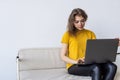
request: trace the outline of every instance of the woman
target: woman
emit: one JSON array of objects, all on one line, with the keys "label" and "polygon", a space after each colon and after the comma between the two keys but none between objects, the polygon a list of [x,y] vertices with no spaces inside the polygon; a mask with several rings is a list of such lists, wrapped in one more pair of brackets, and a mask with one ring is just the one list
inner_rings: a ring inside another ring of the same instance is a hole
[{"label": "woman", "polygon": [[87,39],[96,39],[96,37],[94,33],[94,32],[91,31],[84,28],[85,24],[86,21],[88,17],[84,10],[80,9],[81,8],[76,8],[75,10],[74,8],[70,15],[68,21],[67,29],[68,27],[68,29],[64,34],[61,41],[62,44],[61,55],[62,60],[66,62],[67,63],[66,67],[68,71],[69,74],[84,76],[91,76],[92,78],[92,80],[113,80],[116,73],[117,67],[116,65],[111,62],[103,63],[95,64],[97,63],[91,64],[81,65],[84,63],[84,59],[85,53],[86,43]]}]

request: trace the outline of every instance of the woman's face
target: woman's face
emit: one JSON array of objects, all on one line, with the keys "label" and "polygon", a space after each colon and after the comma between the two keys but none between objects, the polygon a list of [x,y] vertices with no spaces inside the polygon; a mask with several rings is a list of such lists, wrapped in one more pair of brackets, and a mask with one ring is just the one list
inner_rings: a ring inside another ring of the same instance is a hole
[{"label": "woman's face", "polygon": [[75,28],[79,30],[83,30],[84,28],[85,23],[85,19],[81,16],[75,16],[75,19],[74,24]]}]

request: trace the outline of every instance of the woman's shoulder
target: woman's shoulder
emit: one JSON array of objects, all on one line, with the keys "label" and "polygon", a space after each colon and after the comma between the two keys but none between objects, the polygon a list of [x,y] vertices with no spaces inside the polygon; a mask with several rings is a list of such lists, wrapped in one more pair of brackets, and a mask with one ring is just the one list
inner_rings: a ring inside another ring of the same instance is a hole
[{"label": "woman's shoulder", "polygon": [[86,33],[91,36],[92,36],[92,39],[95,39],[96,37],[95,33],[93,31],[86,29]]},{"label": "woman's shoulder", "polygon": [[65,31],[63,35],[68,35],[69,36],[70,35],[68,31]]}]

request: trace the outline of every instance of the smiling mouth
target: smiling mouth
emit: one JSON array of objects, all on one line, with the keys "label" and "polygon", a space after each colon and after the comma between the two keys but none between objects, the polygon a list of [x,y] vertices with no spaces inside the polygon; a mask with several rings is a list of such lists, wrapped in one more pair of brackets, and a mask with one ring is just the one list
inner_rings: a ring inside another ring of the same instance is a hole
[{"label": "smiling mouth", "polygon": [[78,28],[83,28],[83,26],[79,26]]}]

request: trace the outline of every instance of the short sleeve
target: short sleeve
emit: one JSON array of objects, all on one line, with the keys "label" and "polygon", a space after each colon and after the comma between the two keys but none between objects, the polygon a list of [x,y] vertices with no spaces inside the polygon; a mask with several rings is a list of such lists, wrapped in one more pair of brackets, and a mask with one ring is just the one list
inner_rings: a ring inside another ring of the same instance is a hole
[{"label": "short sleeve", "polygon": [[91,32],[91,39],[96,39],[96,36],[94,32]]},{"label": "short sleeve", "polygon": [[65,32],[62,37],[61,42],[62,43],[64,43],[68,44],[69,42],[69,33],[67,32]]}]

